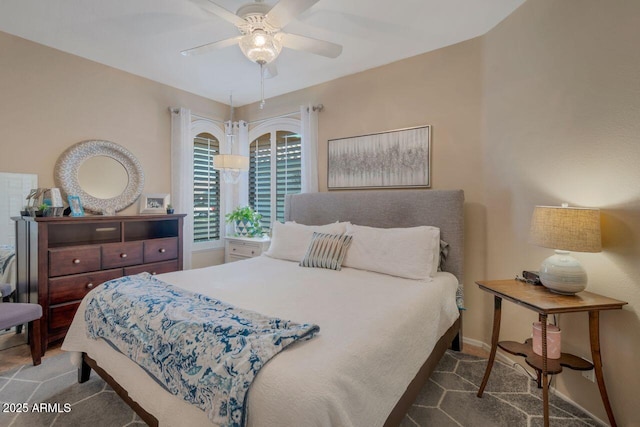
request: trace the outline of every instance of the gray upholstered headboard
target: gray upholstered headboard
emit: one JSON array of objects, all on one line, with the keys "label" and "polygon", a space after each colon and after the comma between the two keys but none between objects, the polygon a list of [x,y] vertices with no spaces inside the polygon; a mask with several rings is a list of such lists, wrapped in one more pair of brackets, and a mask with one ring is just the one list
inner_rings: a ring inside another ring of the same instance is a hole
[{"label": "gray upholstered headboard", "polygon": [[453,274],[463,283],[463,252],[464,230],[463,210],[464,194],[462,190],[379,190],[377,191],[348,191],[298,194],[285,196],[285,220],[308,225],[319,225],[337,221],[349,221],[355,224],[381,228],[408,227],[424,225],[434,226],[440,228],[442,239],[451,245],[444,269]]}]

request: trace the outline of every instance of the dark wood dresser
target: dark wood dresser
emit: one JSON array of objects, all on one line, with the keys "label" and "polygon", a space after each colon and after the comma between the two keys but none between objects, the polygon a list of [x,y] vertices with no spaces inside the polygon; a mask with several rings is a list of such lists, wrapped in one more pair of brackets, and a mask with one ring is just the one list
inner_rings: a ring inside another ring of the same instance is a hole
[{"label": "dark wood dresser", "polygon": [[16,218],[17,285],[21,294],[21,302],[37,302],[43,307],[43,326],[42,330],[43,350],[51,343],[64,338],[82,298],[92,289],[111,279],[146,272],[157,274],[183,269],[183,219],[185,214],[171,215],[104,216],[70,217]]}]

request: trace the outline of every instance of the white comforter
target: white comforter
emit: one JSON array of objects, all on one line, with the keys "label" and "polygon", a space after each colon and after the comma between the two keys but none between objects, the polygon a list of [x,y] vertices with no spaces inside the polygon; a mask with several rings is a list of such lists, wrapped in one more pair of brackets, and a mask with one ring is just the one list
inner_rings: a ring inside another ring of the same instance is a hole
[{"label": "white comforter", "polygon": [[[453,275],[441,273],[431,282],[421,282],[347,268],[340,271],[299,267],[297,263],[262,257],[214,267],[164,274],[160,279],[184,288],[214,297],[240,307],[291,320],[318,324],[321,332],[314,339],[292,345],[269,362],[260,372],[251,386],[248,397],[248,426],[375,426],[383,423],[440,338],[458,317],[455,296],[457,281]],[[210,424],[204,412],[167,393],[139,367],[101,340],[88,339],[85,329],[83,302],[62,346],[63,350],[85,352],[115,378],[143,408],[159,419],[161,426],[202,426]]]}]

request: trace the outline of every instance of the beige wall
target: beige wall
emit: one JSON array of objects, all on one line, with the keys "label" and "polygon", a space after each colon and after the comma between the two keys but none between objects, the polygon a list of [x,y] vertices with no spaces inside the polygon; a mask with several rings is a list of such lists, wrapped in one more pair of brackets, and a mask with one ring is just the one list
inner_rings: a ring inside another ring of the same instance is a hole
[{"label": "beige wall", "polygon": [[[145,173],[145,193],[169,193],[171,184],[170,167],[170,119],[169,106],[183,106],[216,119],[224,117],[228,109],[225,105],[50,48],[0,32],[0,92],[2,99],[0,106],[0,172],[37,173],[39,186],[54,187],[53,169],[58,156],[68,147],[80,141],[91,139],[104,139],[123,145],[138,158]],[[139,210],[135,204],[122,212],[134,214]]]},{"label": "beige wall", "polygon": [[[588,290],[630,302],[623,311],[603,312],[601,316],[601,338],[605,378],[618,425],[640,425],[640,411],[637,405],[640,386],[637,362],[640,351],[640,321],[637,314],[640,304],[640,99],[640,2],[617,0],[530,0],[483,38],[484,52],[483,102],[484,122],[483,143],[485,194],[487,225],[487,277],[512,277],[519,269],[535,269],[552,251],[527,244],[527,233],[533,207],[538,204],[553,205],[568,202],[572,205],[602,208],[604,252],[595,254],[575,253],[589,274]],[[566,370],[558,377],[558,390],[606,421],[597,386],[574,371]],[[591,359],[588,342],[587,313],[562,315],[560,322],[563,333],[563,350]],[[504,324],[502,338],[520,340],[530,334],[530,322],[536,317],[527,311],[506,303],[503,317],[510,320]],[[490,330],[486,327],[479,339],[488,342]],[[483,305],[485,313],[492,302],[488,294]]]},{"label": "beige wall", "polygon": [[[254,104],[239,109],[239,117],[251,121],[294,111],[299,105],[324,103],[325,111],[320,114],[319,167],[321,190],[326,191],[327,139],[425,124],[433,125],[433,188],[463,188],[466,196],[465,289],[466,295],[465,336],[488,344],[490,338],[493,304],[490,295],[480,292],[472,282],[479,279],[510,278],[523,269],[535,269],[552,251],[527,244],[529,221],[535,204],[557,205],[566,201],[573,205],[602,208],[604,252],[596,254],[576,254],[590,275],[589,290],[630,302],[623,311],[606,312],[601,315],[601,339],[607,385],[619,425],[640,425],[635,405],[640,388],[640,379],[634,362],[640,352],[640,324],[637,313],[640,302],[640,196],[640,140],[640,48],[639,1],[530,0],[484,37],[268,100],[263,112]],[[566,369],[557,379],[557,389],[600,418],[606,420],[597,387],[577,373]],[[564,314],[559,321],[563,331],[563,349],[590,359],[586,314]],[[502,339],[523,340],[530,336],[534,313],[504,303]]]}]

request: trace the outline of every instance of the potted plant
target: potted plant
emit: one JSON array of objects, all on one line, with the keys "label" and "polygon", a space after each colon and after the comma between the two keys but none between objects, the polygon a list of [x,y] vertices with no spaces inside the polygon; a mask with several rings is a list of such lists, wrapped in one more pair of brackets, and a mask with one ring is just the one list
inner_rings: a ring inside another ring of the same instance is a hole
[{"label": "potted plant", "polygon": [[174,214],[174,209],[172,205],[170,204],[168,204],[166,208],[166,213],[169,214]]},{"label": "potted plant", "polygon": [[24,206],[20,212],[20,213],[22,217],[26,217],[30,216],[29,208],[28,206]]},{"label": "potted plant", "polygon": [[47,214],[49,210],[49,206],[46,204],[42,204],[38,206],[34,213],[35,213],[35,217],[42,217],[47,216]]},{"label": "potted plant", "polygon": [[237,236],[260,237],[264,234],[260,222],[262,215],[256,212],[250,206],[241,207],[239,206],[230,213],[226,215],[226,222],[229,223],[234,222],[235,230]]}]

